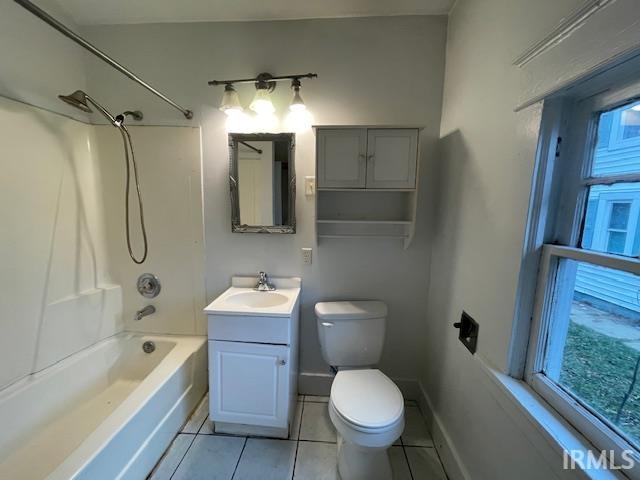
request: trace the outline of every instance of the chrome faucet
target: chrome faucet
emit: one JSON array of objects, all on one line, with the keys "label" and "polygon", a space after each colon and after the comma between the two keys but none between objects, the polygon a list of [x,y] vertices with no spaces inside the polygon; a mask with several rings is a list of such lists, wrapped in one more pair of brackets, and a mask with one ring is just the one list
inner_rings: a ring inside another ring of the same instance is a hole
[{"label": "chrome faucet", "polygon": [[144,317],[152,314],[156,312],[156,308],[152,305],[148,305],[142,309],[137,311],[134,317],[134,320],[138,321],[142,319]]},{"label": "chrome faucet", "polygon": [[277,288],[270,282],[266,273],[261,271],[259,273],[258,282],[254,289],[255,290],[264,292],[265,291],[273,291]]}]

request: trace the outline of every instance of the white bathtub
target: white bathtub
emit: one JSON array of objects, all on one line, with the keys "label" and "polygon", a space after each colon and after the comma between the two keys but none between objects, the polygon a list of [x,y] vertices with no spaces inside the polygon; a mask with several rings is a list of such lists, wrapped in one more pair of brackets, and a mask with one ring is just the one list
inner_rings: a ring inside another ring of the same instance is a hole
[{"label": "white bathtub", "polygon": [[[52,480],[85,479],[95,480],[144,479],[153,467],[206,390],[206,337],[163,336],[123,333],[99,343],[15,384],[0,392],[0,479],[23,480],[48,479]],[[145,341],[153,341],[157,347],[153,353],[143,353],[142,346]]]}]

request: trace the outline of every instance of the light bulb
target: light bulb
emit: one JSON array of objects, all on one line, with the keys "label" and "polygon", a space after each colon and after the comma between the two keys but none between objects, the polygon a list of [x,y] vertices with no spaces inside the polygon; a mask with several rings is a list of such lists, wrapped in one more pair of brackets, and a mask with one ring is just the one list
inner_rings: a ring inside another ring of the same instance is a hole
[{"label": "light bulb", "polygon": [[294,95],[291,103],[289,107],[290,111],[302,111],[306,110],[306,106],[300,95],[299,90],[301,89],[298,87],[294,87]]},{"label": "light bulb", "polygon": [[263,115],[272,114],[276,111],[271,101],[270,96],[268,89],[257,89],[255,96],[249,108],[259,115]]},{"label": "light bulb", "polygon": [[221,104],[219,108],[222,111],[226,114],[229,115],[235,112],[242,112],[243,109],[240,103],[239,97],[237,92],[231,84],[227,84],[223,95]]}]

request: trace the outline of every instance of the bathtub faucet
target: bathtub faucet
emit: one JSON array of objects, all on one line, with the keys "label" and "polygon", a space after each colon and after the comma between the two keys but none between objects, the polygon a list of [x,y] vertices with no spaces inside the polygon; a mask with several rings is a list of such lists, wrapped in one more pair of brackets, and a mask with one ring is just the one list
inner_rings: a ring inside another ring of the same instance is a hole
[{"label": "bathtub faucet", "polygon": [[137,311],[134,317],[134,320],[138,321],[142,319],[144,317],[152,314],[156,312],[156,308],[152,305],[148,305],[142,309]]}]

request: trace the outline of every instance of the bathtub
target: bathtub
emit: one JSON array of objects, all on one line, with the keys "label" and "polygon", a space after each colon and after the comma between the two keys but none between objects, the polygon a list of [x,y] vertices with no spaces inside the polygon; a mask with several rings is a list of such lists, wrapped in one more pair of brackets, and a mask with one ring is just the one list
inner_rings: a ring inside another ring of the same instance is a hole
[{"label": "bathtub", "polygon": [[[23,480],[47,479],[51,480],[86,479],[94,480],[145,479],[205,392],[207,373],[206,337],[166,336],[122,333],[109,338],[15,384],[0,392],[0,479]],[[146,354],[142,347],[147,341],[155,342],[155,351]]]}]

